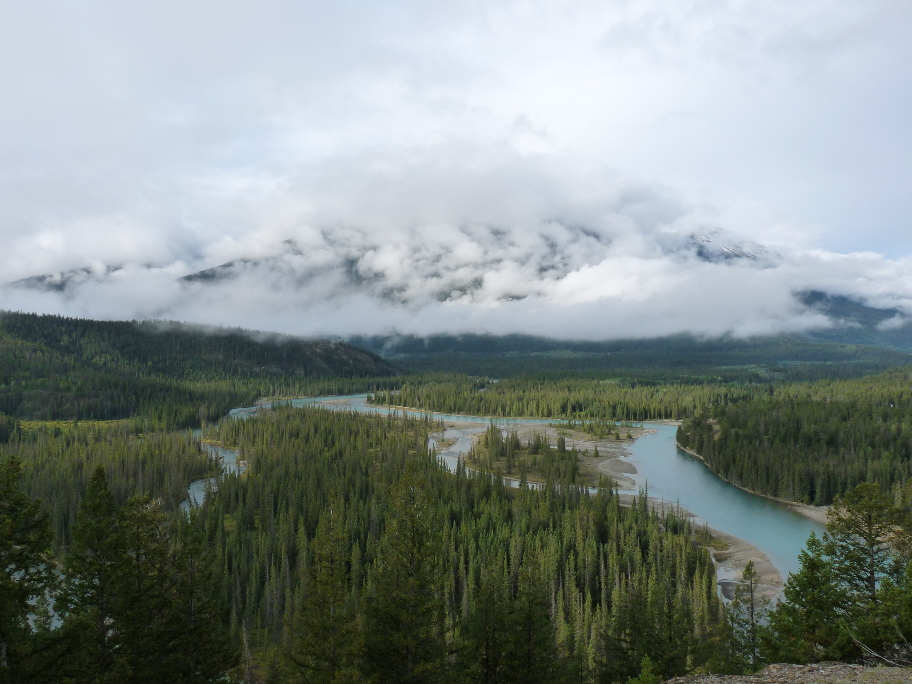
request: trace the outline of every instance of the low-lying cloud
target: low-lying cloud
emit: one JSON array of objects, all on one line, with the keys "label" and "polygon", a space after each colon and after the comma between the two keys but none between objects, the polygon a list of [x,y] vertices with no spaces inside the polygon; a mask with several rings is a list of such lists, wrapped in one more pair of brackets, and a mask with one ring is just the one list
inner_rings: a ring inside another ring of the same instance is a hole
[{"label": "low-lying cloud", "polygon": [[[51,311],[89,317],[170,318],[306,334],[434,333],[439,332],[516,332],[578,338],[647,337],[684,332],[710,336],[729,334],[741,336],[808,330],[835,324],[816,310],[805,307],[796,295],[813,289],[912,312],[912,280],[909,260],[890,260],[873,253],[835,254],[802,243],[802,227],[751,208],[725,211],[690,206],[672,193],[572,159],[544,155],[437,149],[403,163],[399,157],[362,155],[337,159],[286,180],[258,198],[224,199],[219,211],[258,220],[247,234],[225,236],[199,247],[200,255],[145,262],[127,252],[121,259],[19,278],[2,290],[2,308]],[[79,235],[63,233],[61,243]],[[754,237],[767,234],[766,245]]]},{"label": "low-lying cloud", "polygon": [[90,3],[20,3],[4,12],[0,44],[0,308],[106,318],[170,318],[306,334],[504,332],[595,338],[649,336],[688,331],[701,335],[782,333],[838,324],[801,303],[800,293],[814,289],[905,312],[888,326],[900,326],[912,309],[910,176],[912,172],[912,84],[903,65],[912,62],[912,6],[887,0],[716,2],[665,0],[572,0],[552,4],[509,0],[459,0],[447,3],[298,0],[163,0],[151,8],[100,0]]}]

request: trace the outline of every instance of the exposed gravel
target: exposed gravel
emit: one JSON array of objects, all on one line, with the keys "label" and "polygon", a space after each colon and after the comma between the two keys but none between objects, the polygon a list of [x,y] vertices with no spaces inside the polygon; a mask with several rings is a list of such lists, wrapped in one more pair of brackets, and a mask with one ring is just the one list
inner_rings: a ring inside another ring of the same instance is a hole
[{"label": "exposed gravel", "polygon": [[716,675],[704,675],[688,677],[680,677],[670,680],[665,684],[844,684],[855,683],[882,684],[912,684],[912,669],[888,667],[866,667],[841,663],[820,663],[811,665],[797,665],[777,664],[768,666],[757,674],[746,676]]}]

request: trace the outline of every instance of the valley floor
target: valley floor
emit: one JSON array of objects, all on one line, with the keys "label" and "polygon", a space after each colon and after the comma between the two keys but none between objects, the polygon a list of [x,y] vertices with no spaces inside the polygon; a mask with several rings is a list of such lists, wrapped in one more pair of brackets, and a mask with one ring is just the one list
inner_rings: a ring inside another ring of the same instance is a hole
[{"label": "valley floor", "polygon": [[[705,543],[716,563],[719,588],[724,598],[731,599],[747,564],[752,561],[759,576],[762,593],[772,599],[778,598],[784,581],[780,572],[760,549],[739,538],[716,529],[708,528],[711,540]],[[646,428],[630,428],[631,439],[599,439],[579,431],[563,431],[567,438],[567,446],[591,454],[598,448],[599,458],[583,454],[580,458],[581,463],[592,475],[592,485],[596,484],[598,474],[603,474],[615,481],[620,489],[636,489],[636,483],[629,475],[637,473],[636,465],[625,459],[630,455],[628,447],[640,437],[656,431]],[[544,435],[553,443],[557,438],[559,429],[536,424],[510,426],[524,443],[536,433]],[[673,505],[664,499],[649,497],[650,505],[660,511]],[[622,505],[631,505],[634,494],[620,494]],[[466,429],[467,423],[448,423],[446,427]],[[692,512],[678,508],[681,512],[692,519],[696,517]],[[480,429],[484,427],[485,423],[469,424]]]}]

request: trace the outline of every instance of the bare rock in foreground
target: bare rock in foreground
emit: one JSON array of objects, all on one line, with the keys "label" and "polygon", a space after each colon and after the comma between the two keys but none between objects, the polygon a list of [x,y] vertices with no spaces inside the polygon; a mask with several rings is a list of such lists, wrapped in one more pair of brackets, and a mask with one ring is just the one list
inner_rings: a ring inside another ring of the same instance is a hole
[{"label": "bare rock in foreground", "polygon": [[912,684],[912,669],[889,667],[868,667],[831,662],[808,665],[797,665],[779,664],[769,665],[757,674],[744,676],[724,675],[705,675],[686,677],[680,677],[669,680],[666,684],[848,684],[852,683],[885,684]]}]

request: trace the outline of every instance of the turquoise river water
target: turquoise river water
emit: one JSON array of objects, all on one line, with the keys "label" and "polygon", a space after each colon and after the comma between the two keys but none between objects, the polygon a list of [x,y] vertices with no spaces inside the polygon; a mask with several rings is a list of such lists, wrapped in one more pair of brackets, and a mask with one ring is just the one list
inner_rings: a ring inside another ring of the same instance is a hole
[{"label": "turquoise river water", "polygon": [[[643,426],[655,430],[642,436],[629,446],[629,460],[639,472],[631,476],[639,488],[647,488],[649,496],[676,503],[697,516],[697,524],[706,523],[711,527],[744,540],[764,552],[784,577],[798,569],[798,556],[811,532],[822,533],[822,526],[796,513],[785,504],[746,492],[718,478],[698,459],[676,448],[674,426],[647,423]],[[430,413],[375,406],[366,403],[366,394],[339,397],[325,397],[297,399],[286,402],[296,406],[319,406],[335,410],[405,414],[419,416],[426,415],[454,424],[447,428],[444,438],[457,440],[453,445],[437,454],[452,470],[455,466],[458,456],[467,452],[475,435],[484,430],[491,418]],[[236,452],[210,446],[225,467],[239,470]],[[539,419],[497,419],[493,422],[502,427],[519,424],[548,426],[556,422]],[[200,480],[191,484],[189,496],[194,503],[202,503],[208,480]],[[235,409],[229,414],[238,418],[254,414],[258,409],[269,407],[265,405]]]}]

